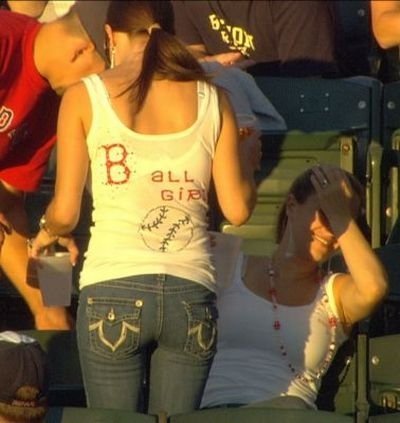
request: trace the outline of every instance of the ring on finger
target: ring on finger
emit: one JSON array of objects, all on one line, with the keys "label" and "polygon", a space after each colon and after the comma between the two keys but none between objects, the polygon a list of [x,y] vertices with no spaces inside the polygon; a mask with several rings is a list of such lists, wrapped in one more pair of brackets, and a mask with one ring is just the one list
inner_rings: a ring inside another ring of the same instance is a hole
[{"label": "ring on finger", "polygon": [[33,246],[33,240],[32,238],[28,238],[27,241],[27,246],[30,250]]}]

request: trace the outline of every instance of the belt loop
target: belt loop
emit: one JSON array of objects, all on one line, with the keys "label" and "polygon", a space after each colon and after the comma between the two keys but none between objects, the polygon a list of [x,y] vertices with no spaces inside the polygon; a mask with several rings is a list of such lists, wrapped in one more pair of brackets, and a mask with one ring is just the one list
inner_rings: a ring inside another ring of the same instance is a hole
[{"label": "belt loop", "polygon": [[156,281],[157,279],[157,283],[161,285],[161,284],[165,284],[166,279],[166,275],[164,274],[157,274]]}]

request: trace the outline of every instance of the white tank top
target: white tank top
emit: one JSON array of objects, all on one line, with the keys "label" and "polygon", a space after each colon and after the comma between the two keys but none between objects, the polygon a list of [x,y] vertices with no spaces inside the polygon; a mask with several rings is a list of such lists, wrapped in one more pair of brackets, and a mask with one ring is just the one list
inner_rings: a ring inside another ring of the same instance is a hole
[{"label": "white tank top", "polygon": [[[242,280],[242,267],[243,255],[237,265],[234,281],[228,288],[218,291],[217,306],[219,311],[217,352],[212,365],[204,393],[201,406],[206,407],[232,403],[246,404],[270,399],[283,395],[297,395],[313,408],[321,379],[316,373],[321,370],[333,337],[337,349],[347,338],[338,320],[335,330],[329,324],[330,315],[339,319],[333,293],[333,281],[336,275],[332,275],[321,284],[321,289],[312,303],[304,306],[278,306],[281,328],[278,335],[272,324],[276,316],[271,303],[255,294],[246,287]],[[288,366],[288,362],[307,376],[308,382],[295,377]],[[282,342],[287,352],[287,359],[282,355],[280,348]],[[322,305],[323,297],[328,299],[328,304]]]},{"label": "white tank top", "polygon": [[94,206],[90,240],[80,280],[80,287],[111,279],[142,274],[166,274],[189,279],[215,291],[214,269],[210,261],[209,237],[207,232],[208,194],[212,168],[212,161],[220,131],[220,119],[217,90],[213,86],[204,82],[198,82],[198,117],[191,127],[178,133],[158,135],[146,135],[134,132],[123,124],[111,106],[105,86],[98,75],[92,75],[83,80],[88,91],[92,107],[92,124],[87,138],[87,142],[90,159],[91,185]]}]

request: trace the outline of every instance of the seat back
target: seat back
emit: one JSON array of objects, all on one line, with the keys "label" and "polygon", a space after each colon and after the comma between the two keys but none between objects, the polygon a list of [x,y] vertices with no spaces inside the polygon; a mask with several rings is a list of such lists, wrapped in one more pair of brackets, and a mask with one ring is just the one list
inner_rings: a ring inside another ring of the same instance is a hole
[{"label": "seat back", "polygon": [[356,339],[353,335],[340,347],[336,355],[327,372],[323,378],[316,402],[318,409],[329,411],[334,411],[338,413],[350,416],[354,416],[356,412],[356,400],[357,376],[356,372],[357,366],[357,360],[355,340]]},{"label": "seat back", "polygon": [[[394,417],[386,414],[395,411],[400,411],[400,361],[398,357],[400,346],[400,244],[389,244],[375,249],[387,272],[389,281],[389,293],[379,308],[372,314],[368,320],[362,323],[364,333],[357,334],[357,358],[356,363],[357,385],[357,399],[356,404],[357,412],[361,411],[364,417],[370,414],[369,421],[400,421],[400,414]],[[345,266],[339,255],[332,262],[332,267],[337,271],[343,270]]]},{"label": "seat back", "polygon": [[383,227],[383,232],[386,237],[391,233],[397,220],[399,215],[400,199],[399,195],[400,179],[400,82],[394,82],[389,84],[385,84],[383,90],[382,113],[382,136],[384,149],[382,169],[383,201],[384,206],[383,213],[384,218],[382,223]]},{"label": "seat back", "polygon": [[398,416],[400,416],[400,362],[399,358],[400,342],[400,334],[386,335],[369,339],[369,396],[371,408],[371,414],[383,414],[395,411],[399,412]]},{"label": "seat back", "polygon": [[158,423],[158,417],[124,410],[99,409],[95,408],[69,407],[51,407],[46,417],[45,423],[76,423],[80,422],[85,423]]},{"label": "seat back", "polygon": [[283,200],[293,180],[306,169],[316,164],[330,164],[339,166],[356,175],[366,188],[367,202],[367,220],[372,229],[372,241],[374,246],[380,245],[380,154],[379,139],[381,83],[373,78],[361,78],[333,80],[326,79],[274,78],[257,76],[255,81],[284,118],[288,127],[288,132],[274,133],[266,131],[262,134],[262,146],[263,152],[261,170],[257,175],[258,185],[257,205],[249,221],[244,225],[237,228],[224,221],[220,228],[224,232],[237,235],[245,239],[244,252],[256,250],[262,245],[265,249],[264,253],[268,254],[275,246],[276,219]]},{"label": "seat back", "polygon": [[186,414],[172,416],[168,419],[169,423],[206,423],[210,422],[215,423],[253,423],[268,422],[291,423],[347,423],[354,422],[351,417],[332,412],[322,411],[300,410],[277,408],[252,408],[235,408],[202,410]]}]

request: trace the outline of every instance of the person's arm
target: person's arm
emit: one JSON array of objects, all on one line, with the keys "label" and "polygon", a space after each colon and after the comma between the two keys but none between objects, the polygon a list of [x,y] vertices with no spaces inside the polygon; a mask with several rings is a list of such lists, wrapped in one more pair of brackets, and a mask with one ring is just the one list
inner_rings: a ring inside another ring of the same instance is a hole
[{"label": "person's arm", "polygon": [[220,135],[218,140],[213,165],[213,175],[218,201],[222,211],[227,220],[236,225],[240,225],[246,222],[250,216],[256,201],[256,188],[253,175],[254,170],[251,166],[247,156],[246,145],[240,142],[239,133],[233,112],[230,104],[225,95],[220,92],[220,110],[222,122]]},{"label": "person's arm", "polygon": [[63,96],[60,107],[57,130],[57,171],[54,195],[45,212],[45,228],[41,229],[33,241],[31,251],[32,257],[38,257],[42,251],[52,244],[58,242],[69,250],[71,254],[71,262],[75,261],[78,253],[75,245],[69,235],[78,222],[80,214],[82,196],[87,176],[89,164],[89,158],[86,143],[86,132],[85,127],[90,120],[91,109],[88,96],[84,84],[80,83],[68,89]]},{"label": "person's arm", "polygon": [[4,233],[4,242],[1,251],[1,268],[26,302],[34,317],[35,327],[41,330],[51,330],[70,329],[73,325],[72,320],[64,307],[48,307],[44,306],[41,293],[38,287],[37,275],[34,268],[30,267],[27,251],[27,240],[29,236],[29,229],[28,220],[24,206],[23,194],[4,182],[0,182],[0,200],[1,210],[6,218],[11,230]]},{"label": "person's arm", "polygon": [[237,67],[241,69],[244,69],[255,64],[256,62],[247,58],[237,51],[217,54],[212,55],[208,54],[205,50],[203,51],[197,46],[188,46],[189,49],[195,56],[199,61],[213,62],[217,62],[226,67]]},{"label": "person's arm", "polygon": [[34,0],[36,1],[28,0],[29,1],[21,0],[8,0],[7,4],[11,11],[12,11],[30,16],[34,18],[39,18],[43,12],[45,7],[47,3],[47,0]]},{"label": "person's arm", "polygon": [[371,8],[372,28],[375,37],[378,43],[382,48],[386,49],[400,44],[400,1],[396,0],[373,0],[370,2]]},{"label": "person's arm", "polygon": [[329,183],[323,188],[313,177],[313,183],[320,200],[320,206],[327,217],[331,228],[336,237],[350,274],[338,276],[334,283],[334,293],[339,312],[342,317],[344,324],[348,327],[368,316],[373,311],[386,295],[388,287],[387,276],[383,266],[359,228],[353,217],[352,208],[354,208],[354,195],[347,180],[339,169],[332,169],[324,167],[324,177]]},{"label": "person's arm", "polygon": [[[174,0],[172,3],[174,14],[175,28],[176,36],[181,39],[183,43],[185,43],[189,51],[200,61],[216,61],[225,66],[233,66],[243,62],[243,67],[248,66],[255,63],[253,62],[249,63],[243,55],[238,52],[227,51],[226,53],[218,54],[211,54],[207,49],[202,36],[193,19],[193,15],[195,15],[197,10],[197,5],[193,5],[190,1],[184,1]],[[207,25],[207,22],[203,22],[202,25]],[[205,8],[209,8],[206,4]]]}]

